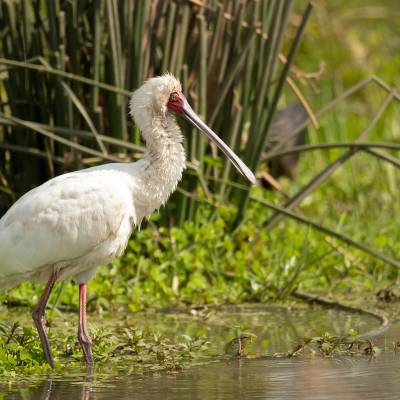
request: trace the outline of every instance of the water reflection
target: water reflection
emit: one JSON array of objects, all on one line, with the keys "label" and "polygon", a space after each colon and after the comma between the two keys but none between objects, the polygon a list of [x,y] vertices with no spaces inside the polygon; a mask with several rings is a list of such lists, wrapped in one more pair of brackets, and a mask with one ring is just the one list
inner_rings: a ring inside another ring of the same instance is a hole
[{"label": "water reflection", "polygon": [[[132,376],[103,376],[97,377],[93,370],[89,368],[85,372],[66,378],[59,377],[52,379],[44,379],[41,383],[33,385],[28,389],[20,389],[19,393],[11,393],[4,398],[8,400],[24,399],[45,400],[67,399],[80,400],[109,399],[130,399],[135,398],[136,385],[134,381],[131,381]],[[154,373],[154,378],[158,375]],[[143,388],[145,392],[147,388]]]},{"label": "water reflection", "polygon": [[[136,399],[152,400],[217,399],[233,399],[316,400],[328,399],[352,400],[379,399],[391,400],[399,398],[400,385],[398,374],[400,365],[399,358],[389,351],[374,360],[341,358],[337,359],[294,359],[235,360],[213,364],[206,367],[195,367],[178,374],[164,373],[127,377],[115,380],[110,377],[102,382],[100,386],[89,380],[79,381],[46,381],[38,388],[32,391],[29,399]],[[8,397],[8,399],[18,399],[23,397]]]},{"label": "water reflection", "polygon": [[90,393],[90,386],[86,385],[87,384],[79,385],[69,381],[61,382],[57,381],[53,382],[52,380],[48,379],[37,389],[37,393],[34,389],[31,394],[30,399],[46,400],[61,399],[75,399],[88,400],[91,398]]},{"label": "water reflection", "polygon": [[4,398],[8,400],[20,399],[45,400],[67,399],[82,400],[89,400],[94,398],[90,396],[94,380],[94,372],[92,367],[88,366],[85,371],[74,378],[69,378],[64,380],[60,379],[44,379],[38,386],[37,384],[28,390],[21,388],[18,393],[12,393]]}]

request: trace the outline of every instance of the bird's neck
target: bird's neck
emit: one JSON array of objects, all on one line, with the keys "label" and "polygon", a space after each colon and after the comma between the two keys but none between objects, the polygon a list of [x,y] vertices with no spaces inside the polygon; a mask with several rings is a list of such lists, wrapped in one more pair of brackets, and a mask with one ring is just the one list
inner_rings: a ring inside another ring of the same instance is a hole
[{"label": "bird's neck", "polygon": [[152,125],[145,128],[152,130],[147,132],[143,131],[143,135],[146,140],[146,151],[140,163],[140,197],[146,208],[143,212],[146,216],[165,203],[171,194],[176,189],[178,182],[182,179],[182,174],[186,164],[185,159],[185,153],[182,143],[183,139],[180,129],[173,116],[168,115],[167,117],[153,120]]}]

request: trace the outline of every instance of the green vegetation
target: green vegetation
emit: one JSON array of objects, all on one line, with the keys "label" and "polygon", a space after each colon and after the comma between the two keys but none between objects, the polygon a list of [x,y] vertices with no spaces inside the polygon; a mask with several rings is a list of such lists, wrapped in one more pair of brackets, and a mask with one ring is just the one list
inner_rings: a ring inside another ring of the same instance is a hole
[{"label": "green vegetation", "polygon": [[[312,310],[307,306],[292,302],[289,310],[287,301],[284,306],[273,306],[262,304],[248,304],[224,306],[200,306],[172,308],[154,312],[148,309],[144,312],[129,313],[125,310],[114,310],[110,312],[97,312],[92,314],[89,321],[90,331],[92,335],[95,364],[93,370],[98,376],[126,375],[160,370],[175,371],[195,365],[221,360],[235,359],[239,357],[256,358],[268,356],[281,357],[293,356],[290,351],[296,343],[313,345],[310,340],[316,343],[319,337],[328,337],[327,331],[331,332],[330,338],[344,344],[357,343],[366,343],[365,338],[355,335],[354,329],[362,333],[375,332],[380,317],[376,315],[360,314],[356,308],[351,314],[332,307],[328,309],[316,308]],[[46,364],[29,315],[29,308],[2,308],[0,323],[0,367],[2,374],[0,386],[6,382],[15,383],[22,379],[31,382],[40,381],[44,376],[65,377],[82,373],[86,369],[82,362],[82,355],[76,340],[76,310],[59,312],[61,306],[49,310],[47,317],[50,342],[56,356],[56,368],[53,372]],[[309,349],[302,354],[309,355]]]},{"label": "green vegetation", "polygon": [[[90,283],[89,302],[92,309],[111,309],[124,304],[134,311],[144,308],[188,304],[217,304],[256,301],[262,302],[287,298],[294,289],[327,291],[335,289],[342,290],[372,289],[398,277],[398,270],[362,253],[350,250],[340,242],[309,228],[288,221],[279,225],[271,232],[261,229],[268,217],[263,206],[255,203],[248,211],[246,218],[233,234],[229,234],[229,225],[235,214],[232,209],[224,207],[215,208],[203,206],[203,222],[197,224],[187,221],[182,228],[158,228],[152,223],[147,227],[134,233],[125,255],[111,265],[102,267]],[[10,302],[33,305],[42,287],[24,284],[2,296]],[[60,288],[61,293],[53,294],[60,304],[70,308],[77,305],[77,290],[75,285],[69,284]],[[396,247],[396,237],[384,236],[385,244],[389,250]],[[383,236],[364,236],[375,246],[379,246]],[[356,224],[348,235],[360,234]]]},{"label": "green vegetation", "polygon": [[[95,362],[101,366],[117,369],[123,364],[131,366],[131,372],[155,371],[160,369],[179,370],[196,360],[209,344],[202,338],[194,338],[182,334],[175,343],[169,339],[156,333],[118,324],[117,326],[106,330],[99,328],[92,332],[93,345],[95,349]],[[37,333],[35,329],[19,326],[17,322],[11,325],[4,321],[0,326],[0,372],[4,380],[11,382],[19,377],[21,372],[25,374],[45,374],[52,370],[44,360],[41,345],[37,338]],[[51,331],[50,338],[53,345],[58,362],[54,374],[61,374],[67,364],[67,371],[75,370],[81,366],[81,350],[76,341],[76,334],[75,329],[67,329],[61,335],[61,330]]]},{"label": "green vegetation", "polygon": [[[244,160],[253,170],[259,165],[271,122],[287,76],[312,10],[311,4],[305,7],[304,16],[290,47],[287,62],[279,69],[279,56],[293,1],[261,2],[235,0],[222,5],[215,1],[209,1],[206,7],[190,2],[160,1],[115,2],[86,0],[78,3],[57,1],[53,2],[18,1],[2,4],[3,22],[7,28],[0,42],[5,58],[0,59],[4,76],[4,84],[1,93],[4,105],[0,112],[1,138],[4,143],[0,150],[4,195],[0,203],[7,204],[29,188],[62,171],[80,168],[107,160],[132,160],[141,156],[139,129],[127,125],[127,95],[147,78],[170,71],[181,80],[183,88],[194,108]],[[180,223],[194,218],[198,203],[191,193],[201,190],[213,197],[211,193],[219,194],[218,200],[231,199],[238,207],[240,216],[248,198],[248,190],[232,190],[227,181],[236,176],[225,159],[220,159],[197,131],[185,126],[187,151],[192,172],[182,184],[183,191],[174,200],[174,216],[164,221],[165,225]],[[24,22],[22,30],[17,22],[18,15],[22,16]]]},{"label": "green vegetation", "polygon": [[[225,303],[294,301],[290,295],[298,290],[328,294],[349,299],[364,299],[399,280],[400,209],[399,194],[400,181],[398,149],[333,148],[303,152],[295,180],[280,179],[280,192],[254,188],[250,197],[223,159],[215,156],[193,131],[186,133],[190,167],[178,194],[134,234],[123,258],[101,268],[89,286],[89,311],[135,311],[152,308]],[[0,199],[3,209],[29,186],[62,171],[116,159],[137,159],[142,152],[137,130],[126,122],[126,90],[138,86],[143,78],[168,69],[179,76],[196,110],[258,171],[268,171],[263,155],[254,153],[266,139],[274,108],[265,108],[279,94],[279,109],[299,98],[288,85],[278,88],[286,72],[278,57],[282,37],[275,36],[275,58],[263,58],[269,41],[249,29],[225,17],[219,9],[205,11],[207,23],[195,3],[153,2],[166,13],[167,33],[146,34],[151,2],[130,2],[131,12],[107,7],[103,1],[87,1],[77,10],[67,1],[65,10],[34,2],[5,2],[1,9],[10,28],[1,38],[5,57],[24,63],[19,69],[1,59],[0,153]],[[365,131],[362,142],[398,143],[400,136],[398,93],[390,90],[400,86],[400,51],[398,42],[397,1],[371,2],[322,1],[313,11],[289,76],[317,116],[317,124],[309,126],[308,144],[352,143]],[[125,357],[133,349],[155,368],[176,368],[190,358],[184,343],[195,350],[206,345],[204,339],[185,338],[175,344],[134,330],[117,331],[107,328],[96,335],[95,349],[107,361],[121,345]],[[9,323],[0,327],[0,371],[8,371],[16,364],[25,372],[45,370],[39,342],[31,329]],[[252,10],[237,0],[228,14],[250,21],[252,14],[266,15],[264,30],[286,31],[281,54],[289,54],[299,29],[306,3],[298,0],[287,20],[282,5],[280,24],[269,26],[272,10]],[[0,300],[10,307],[33,306],[43,287],[26,283],[0,296]],[[77,310],[77,289],[72,283],[61,284],[51,298],[51,314]],[[33,31],[31,7],[41,7],[50,15],[30,43],[15,18],[20,14],[30,22],[22,26]],[[344,349],[328,334],[302,344],[301,349],[339,354]],[[74,331],[52,339],[58,357],[74,357],[77,350]],[[288,205],[294,214],[345,236],[339,237],[286,216],[279,221],[268,205]],[[385,81],[372,81],[325,113],[317,112],[350,88],[373,75]],[[331,174],[308,189],[316,174],[331,165]],[[157,346],[169,355],[160,361],[152,346]],[[134,337],[149,347],[130,346]],[[361,350],[375,352],[373,345],[362,343]],[[132,30],[122,36],[115,25]],[[141,58],[141,44],[150,43]],[[172,36],[180,44],[171,50]],[[246,203],[240,219],[237,212]],[[297,193],[305,193],[296,204]],[[81,76],[95,81],[81,82]],[[206,41],[205,30],[212,32]],[[67,79],[63,73],[74,73]],[[255,85],[264,76],[266,81]],[[34,65],[42,71],[30,69]]]},{"label": "green vegetation", "polygon": [[361,355],[373,357],[379,354],[381,350],[370,340],[349,340],[349,337],[344,338],[333,336],[327,332],[323,336],[305,339],[304,342],[296,346],[292,351],[288,353],[289,357],[296,357],[308,352],[313,355],[319,355],[324,357],[328,357],[340,355],[352,356]]}]

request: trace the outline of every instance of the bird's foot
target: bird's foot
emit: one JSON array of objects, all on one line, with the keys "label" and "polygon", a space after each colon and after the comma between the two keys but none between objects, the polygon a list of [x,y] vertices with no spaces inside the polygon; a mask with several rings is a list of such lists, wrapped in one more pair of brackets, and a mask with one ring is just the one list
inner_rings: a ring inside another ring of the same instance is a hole
[{"label": "bird's foot", "polygon": [[91,341],[89,337],[85,332],[79,331],[78,332],[78,340],[82,349],[85,359],[86,363],[89,364],[93,364],[92,345]]},{"label": "bird's foot", "polygon": [[48,339],[44,326],[45,326],[45,320],[44,315],[42,315],[39,311],[35,309],[32,313],[32,317],[33,319],[38,332],[39,336],[43,349],[43,350],[46,360],[53,370],[55,367],[54,357],[53,356]]}]

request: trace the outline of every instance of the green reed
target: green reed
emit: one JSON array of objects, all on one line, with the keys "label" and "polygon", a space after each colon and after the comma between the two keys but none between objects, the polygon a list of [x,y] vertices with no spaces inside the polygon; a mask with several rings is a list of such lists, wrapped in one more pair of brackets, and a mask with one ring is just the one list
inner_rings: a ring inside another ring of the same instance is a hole
[{"label": "green reed", "polygon": [[[287,64],[281,69],[278,62],[293,0],[169,1],[152,0],[121,2],[111,0],[49,1],[20,0],[2,3],[0,7],[2,35],[0,39],[1,58],[0,157],[2,171],[16,196],[56,174],[108,159],[134,159],[140,156],[140,152],[131,153],[124,144],[141,145],[139,131],[129,120],[127,113],[128,94],[147,78],[170,71],[182,81],[184,90],[193,107],[232,148],[255,170],[260,162],[270,123],[294,54],[312,7],[308,6],[298,33],[294,39]],[[182,185],[184,191],[195,192],[207,185],[217,197],[232,200],[244,210],[249,191],[234,191],[226,182],[239,179],[226,160],[195,131],[184,124],[189,162],[196,166],[196,174],[188,175]],[[173,219],[181,222],[194,216],[196,206],[193,199],[179,193],[175,198],[177,208]],[[3,193],[0,199],[2,208],[8,206],[12,198]],[[90,150],[82,153],[82,146]]]}]

